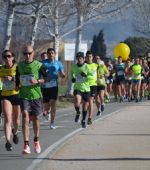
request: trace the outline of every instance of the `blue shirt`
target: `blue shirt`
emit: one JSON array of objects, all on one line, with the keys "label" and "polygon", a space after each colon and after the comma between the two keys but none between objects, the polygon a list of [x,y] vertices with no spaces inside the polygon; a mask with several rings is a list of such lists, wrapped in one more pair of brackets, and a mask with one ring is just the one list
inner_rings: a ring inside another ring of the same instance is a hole
[{"label": "blue shirt", "polygon": [[55,62],[52,62],[48,59],[44,60],[42,62],[45,66],[48,74],[50,78],[50,80],[56,80],[58,86],[58,80],[57,82],[58,78],[59,73],[64,71],[64,67],[62,63],[60,61],[56,60],[53,61]]}]

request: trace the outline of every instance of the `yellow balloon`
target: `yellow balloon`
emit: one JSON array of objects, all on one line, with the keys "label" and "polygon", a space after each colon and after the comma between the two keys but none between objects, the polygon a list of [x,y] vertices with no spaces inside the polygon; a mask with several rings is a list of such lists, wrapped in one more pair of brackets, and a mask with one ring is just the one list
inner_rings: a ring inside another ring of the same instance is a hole
[{"label": "yellow balloon", "polygon": [[120,43],[116,45],[114,49],[114,55],[117,57],[121,56],[123,60],[124,61],[125,61],[129,58],[130,50],[129,46],[127,44],[123,43]]}]

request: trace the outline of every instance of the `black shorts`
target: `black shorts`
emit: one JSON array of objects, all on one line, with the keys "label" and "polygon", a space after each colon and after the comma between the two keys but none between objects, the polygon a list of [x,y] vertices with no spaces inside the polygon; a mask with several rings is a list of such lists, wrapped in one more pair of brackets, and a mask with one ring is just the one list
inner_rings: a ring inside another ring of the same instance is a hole
[{"label": "black shorts", "polygon": [[150,84],[150,77],[147,77],[147,84]]},{"label": "black shorts", "polygon": [[98,94],[100,92],[98,91],[105,90],[105,87],[107,86],[99,85],[101,86],[97,86],[97,90]]},{"label": "black shorts", "polygon": [[116,84],[119,85],[125,81],[125,78],[123,77],[117,77],[116,80]]},{"label": "black shorts", "polygon": [[43,109],[42,99],[38,99],[32,100],[21,99],[21,111],[27,111],[30,115],[31,116],[38,116],[42,113]]},{"label": "black shorts", "polygon": [[97,94],[97,86],[90,86],[90,95],[91,97],[95,97]]},{"label": "black shorts", "polygon": [[79,95],[83,98],[81,99],[85,101],[85,102],[89,102],[90,96],[90,92],[82,92],[79,90],[74,90],[74,96]]},{"label": "black shorts", "polygon": [[125,80],[125,83],[131,85],[132,80]]},{"label": "black shorts", "polygon": [[132,79],[131,83],[132,81],[132,84],[137,85],[139,85],[141,81],[140,79]]},{"label": "black shorts", "polygon": [[58,96],[58,85],[57,87],[45,88],[43,88],[41,89],[43,97],[43,102],[46,103],[47,103],[51,100],[57,100]]},{"label": "black shorts", "polygon": [[6,100],[11,101],[9,102],[13,105],[20,105],[20,99],[18,93],[17,95],[5,96],[1,96],[1,100]]},{"label": "black shorts", "polygon": [[141,84],[145,84],[143,83],[147,84],[148,83],[148,79],[146,78],[142,79],[141,80]]}]

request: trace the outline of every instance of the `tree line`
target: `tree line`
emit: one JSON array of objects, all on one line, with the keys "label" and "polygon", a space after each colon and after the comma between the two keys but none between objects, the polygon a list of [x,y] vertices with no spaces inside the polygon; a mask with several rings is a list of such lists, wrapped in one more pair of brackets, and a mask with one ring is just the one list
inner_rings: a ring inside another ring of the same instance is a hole
[{"label": "tree line", "polygon": [[76,44],[76,51],[78,51],[82,40],[82,28],[88,23],[92,21],[99,22],[105,19],[114,17],[121,12],[122,9],[128,8],[135,3],[134,0],[114,0],[112,1],[108,0],[102,1],[104,0],[6,0],[0,0],[0,25],[2,25],[1,32],[1,49],[17,48],[16,50],[24,43],[28,42],[34,47],[36,48],[36,43],[43,39],[48,40],[51,42],[56,51],[57,55],[59,50],[60,41],[65,38],[68,34],[76,33],[76,38],[75,36]]}]

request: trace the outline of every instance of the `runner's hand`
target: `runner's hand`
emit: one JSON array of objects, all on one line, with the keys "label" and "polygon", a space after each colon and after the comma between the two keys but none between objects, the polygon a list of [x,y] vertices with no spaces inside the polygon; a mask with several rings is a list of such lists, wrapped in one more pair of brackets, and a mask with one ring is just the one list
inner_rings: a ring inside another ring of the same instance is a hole
[{"label": "runner's hand", "polygon": [[34,79],[36,78],[31,78],[30,82],[33,84],[38,84],[39,83],[38,80]]},{"label": "runner's hand", "polygon": [[87,75],[83,72],[81,72],[81,76],[83,77],[87,77]]},{"label": "runner's hand", "polygon": [[72,83],[75,83],[76,81],[76,79],[74,78],[72,78]]}]

